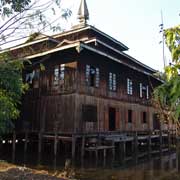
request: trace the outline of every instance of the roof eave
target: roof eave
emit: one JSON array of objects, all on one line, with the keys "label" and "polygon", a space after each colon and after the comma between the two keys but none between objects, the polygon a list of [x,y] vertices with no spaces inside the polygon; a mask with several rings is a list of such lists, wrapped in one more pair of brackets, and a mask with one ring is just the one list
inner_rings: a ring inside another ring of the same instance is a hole
[{"label": "roof eave", "polygon": [[123,51],[126,51],[130,49],[124,44],[114,38],[103,32],[93,26],[89,25],[90,29],[91,29],[97,32],[106,37],[115,43],[119,45],[123,48]]},{"label": "roof eave", "polygon": [[22,60],[29,60],[37,58],[48,55],[52,53],[58,52],[64,50],[70,49],[71,48],[75,48],[79,53],[83,50],[81,49],[86,49],[92,52],[94,52],[98,54],[106,57],[114,61],[124,65],[136,71],[140,72],[144,74],[152,77],[158,80],[153,74],[142,70],[130,65],[126,63],[125,63],[119,59],[116,58],[106,53],[89,46],[88,45],[81,42],[77,42],[75,43],[61,47],[56,48],[51,50],[49,50],[45,52],[40,53],[22,58]]}]

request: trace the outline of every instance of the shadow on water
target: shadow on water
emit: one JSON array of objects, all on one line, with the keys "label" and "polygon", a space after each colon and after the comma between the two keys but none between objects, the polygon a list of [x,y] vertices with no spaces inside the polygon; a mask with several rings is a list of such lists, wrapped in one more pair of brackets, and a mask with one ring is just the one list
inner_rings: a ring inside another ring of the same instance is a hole
[{"label": "shadow on water", "polygon": [[[75,169],[75,178],[81,180],[173,180],[179,180],[178,173],[180,178],[180,147],[179,145],[176,151],[170,153],[162,154],[157,154],[153,156],[144,158],[138,159],[138,161],[134,160],[130,160],[125,162],[120,161],[116,157],[114,161],[110,158],[104,162],[102,156],[96,162],[94,157],[86,158],[83,161],[78,158],[73,162],[73,169]],[[47,146],[44,151],[40,159],[37,152],[37,146],[33,146],[28,148],[28,152],[24,153],[22,144],[17,145],[14,163],[20,165],[25,165],[31,168],[47,170],[52,172],[55,170],[62,171],[64,168],[64,164],[66,160],[71,156],[67,153],[59,153],[56,160],[53,157],[53,153],[51,148]],[[1,159],[7,161],[12,162],[12,154],[10,145],[4,145],[1,152]]]}]

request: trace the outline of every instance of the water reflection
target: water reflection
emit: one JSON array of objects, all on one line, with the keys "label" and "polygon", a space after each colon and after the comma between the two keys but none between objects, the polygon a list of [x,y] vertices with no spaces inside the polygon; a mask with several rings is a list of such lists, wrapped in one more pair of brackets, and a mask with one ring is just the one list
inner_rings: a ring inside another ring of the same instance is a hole
[{"label": "water reflection", "polygon": [[161,180],[166,177],[170,178],[166,180],[171,180],[170,176],[170,174],[178,173],[178,153],[174,152],[174,153],[161,156],[157,156],[148,161],[144,160],[146,162],[140,162],[136,164],[132,162],[127,163],[125,166],[117,167],[116,168],[107,166],[103,168],[97,167],[92,168],[86,166],[83,168],[79,169],[78,168],[76,173],[77,175],[77,179],[84,180]]},{"label": "water reflection", "polygon": [[[131,160],[125,162],[120,160],[119,156],[114,160],[110,157],[105,160],[101,156],[97,162],[92,156],[88,159],[83,159],[83,161],[77,158],[72,164],[74,170],[75,168],[75,179],[84,180],[171,180],[175,180],[173,176],[178,172],[180,177],[180,148],[178,148],[177,152],[164,154],[159,154],[152,156],[148,156],[144,158]],[[14,159],[17,164],[26,165],[34,168],[38,168],[45,169],[50,171],[59,170],[61,171],[64,167],[64,162],[69,156],[67,153],[63,157],[62,154],[58,154],[57,158],[53,158],[53,153],[51,153],[50,149],[46,148],[42,157],[38,156],[37,149],[34,149],[34,147],[29,148],[27,153],[23,155],[24,152],[21,151],[22,148],[17,149]],[[9,156],[6,153],[10,154],[10,150],[6,147],[4,152],[1,156],[1,160],[2,159],[8,160]]]},{"label": "water reflection", "polygon": [[171,180],[175,180],[174,177],[178,177],[178,172],[179,174],[179,178],[176,179],[178,180],[180,179],[180,151],[164,155],[159,154],[151,158],[150,160],[146,159],[140,159],[137,164],[136,161],[131,161],[127,162],[123,165],[118,165],[118,161],[111,163],[108,161],[105,167],[102,166],[103,162],[99,162],[99,165],[91,163],[91,161],[87,160],[84,161],[84,166],[80,168],[76,168],[76,178],[82,180]]}]

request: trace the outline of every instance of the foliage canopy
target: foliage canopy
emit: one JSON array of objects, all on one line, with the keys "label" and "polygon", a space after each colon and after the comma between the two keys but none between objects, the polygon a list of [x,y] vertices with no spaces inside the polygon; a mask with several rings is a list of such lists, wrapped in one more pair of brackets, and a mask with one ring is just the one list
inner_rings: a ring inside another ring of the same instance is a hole
[{"label": "foliage canopy", "polygon": [[4,54],[0,54],[0,133],[3,133],[14,128],[12,121],[18,118],[20,113],[19,108],[19,107],[21,100],[22,93],[27,89],[27,85],[23,84],[22,77],[22,63],[18,61],[12,62],[8,62],[11,56],[7,53],[2,53]]},{"label": "foliage canopy", "polygon": [[164,81],[164,83],[155,89],[154,94],[154,100],[155,104],[160,111],[161,115],[165,120],[169,120],[171,119],[175,121],[179,120],[180,114],[180,64],[180,25],[177,26],[169,29],[165,29],[164,34],[165,38],[167,47],[168,47],[171,53],[172,59],[172,63],[165,67]]}]

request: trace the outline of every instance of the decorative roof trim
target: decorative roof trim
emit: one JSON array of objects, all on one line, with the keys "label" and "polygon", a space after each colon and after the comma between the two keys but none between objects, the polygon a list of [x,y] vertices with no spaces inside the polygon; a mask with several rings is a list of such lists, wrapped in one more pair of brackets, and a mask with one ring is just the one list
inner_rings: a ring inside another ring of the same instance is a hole
[{"label": "decorative roof trim", "polygon": [[60,43],[56,38],[71,34],[83,31],[89,29],[91,29],[99,33],[112,41],[117,44],[121,46],[126,50],[130,49],[122,43],[118,41],[110,36],[104,33],[96,28],[92,26],[85,26],[87,27],[83,27],[78,29],[71,30],[66,32],[59,33],[61,34],[53,35],[52,37],[50,36],[44,37],[41,39],[26,43],[21,44],[16,46],[5,49],[1,51],[0,51],[1,53],[14,50],[28,46],[38,43],[48,40],[54,41],[55,42]]},{"label": "decorative roof trim", "polygon": [[89,13],[87,5],[86,0],[81,0],[78,12],[78,16],[79,22],[84,24],[85,26],[87,22],[88,19],[89,21]]},{"label": "decorative roof trim", "polygon": [[62,37],[62,36],[71,34],[79,32],[90,29],[93,30],[109,39],[110,40],[124,48],[126,50],[130,49],[122,43],[112,37],[96,28],[93,26],[89,26],[91,25],[84,27],[82,27],[77,29],[73,29],[69,31],[58,34],[53,36],[55,38]]}]

